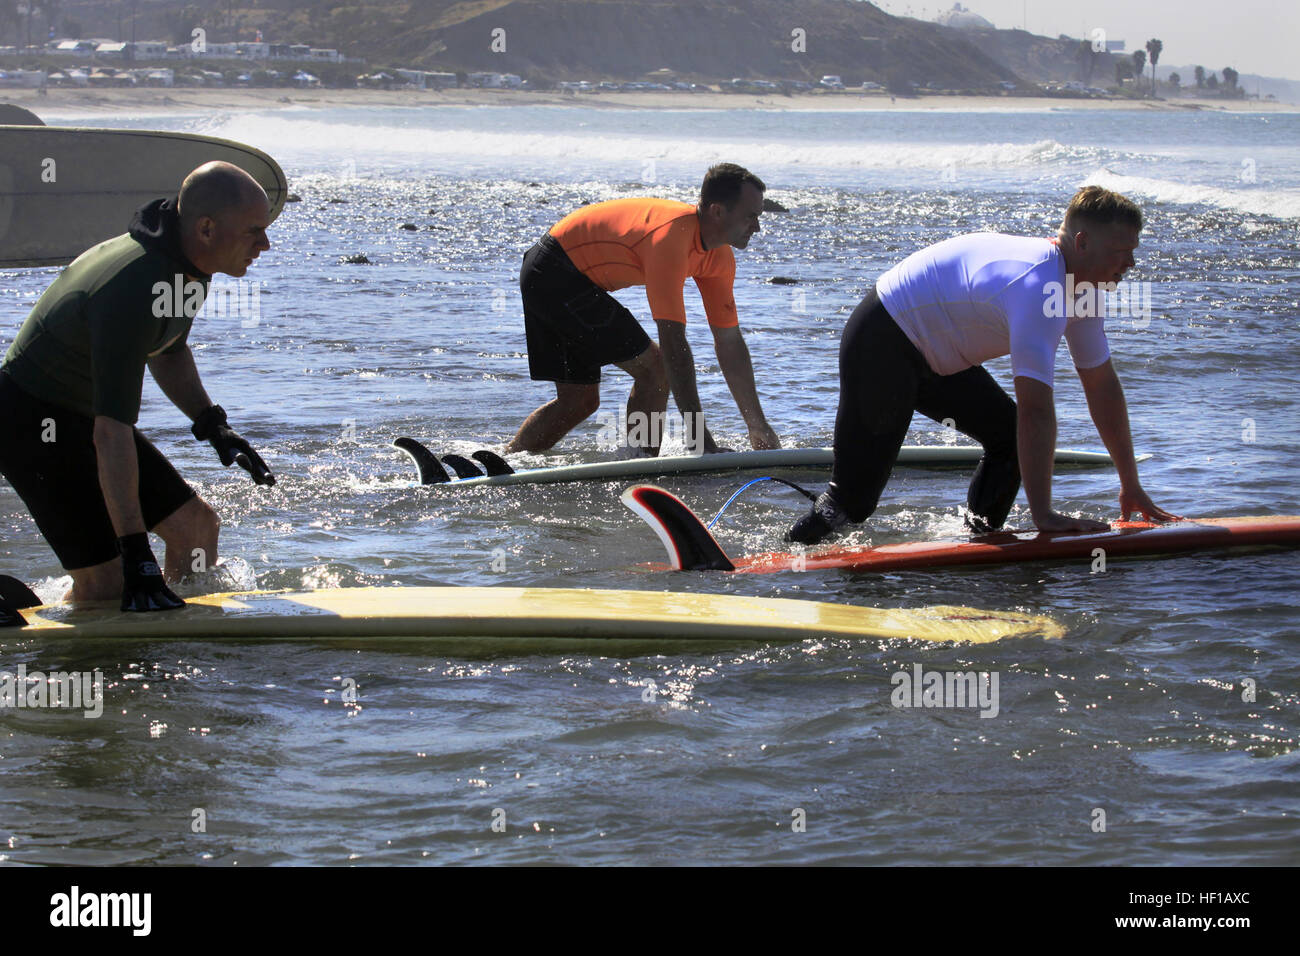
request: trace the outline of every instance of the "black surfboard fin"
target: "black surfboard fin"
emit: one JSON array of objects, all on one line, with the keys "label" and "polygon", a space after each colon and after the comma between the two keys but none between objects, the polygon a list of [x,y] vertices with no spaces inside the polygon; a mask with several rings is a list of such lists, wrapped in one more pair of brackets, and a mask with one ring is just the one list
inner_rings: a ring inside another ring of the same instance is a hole
[{"label": "black surfboard fin", "polygon": [[471,457],[481,463],[489,476],[497,476],[513,474],[514,470],[502,457],[489,450],[476,450]]},{"label": "black surfboard fin", "polygon": [[0,628],[23,627],[27,626],[27,621],[17,609],[0,597]]},{"label": "black surfboard fin", "polygon": [[475,463],[462,456],[454,454],[442,455],[443,464],[453,469],[458,479],[467,479],[483,477],[484,473]]},{"label": "black surfboard fin", "polygon": [[437,458],[428,448],[418,441],[405,435],[392,441],[393,446],[405,452],[412,460],[417,468],[421,484],[425,485],[450,482],[450,477]]},{"label": "black surfboard fin", "polygon": [[38,607],[44,603],[25,583],[18,579],[7,575],[0,575],[0,598],[16,608]]},{"label": "black surfboard fin", "polygon": [[20,608],[35,607],[43,603],[39,597],[22,581],[7,575],[0,575],[0,628],[15,627],[24,627],[28,623],[19,611]]},{"label": "black surfboard fin", "polygon": [[734,571],[735,567],[704,524],[680,499],[661,488],[651,485],[638,485],[627,489],[621,494],[621,502],[648,523],[665,545],[670,563],[675,570],[711,570]]}]

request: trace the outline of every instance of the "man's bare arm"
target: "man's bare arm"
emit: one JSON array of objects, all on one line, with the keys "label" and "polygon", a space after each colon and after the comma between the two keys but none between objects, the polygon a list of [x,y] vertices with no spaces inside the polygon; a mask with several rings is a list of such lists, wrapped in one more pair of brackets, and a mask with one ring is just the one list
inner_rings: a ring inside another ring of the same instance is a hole
[{"label": "man's bare arm", "polygon": [[739,326],[725,328],[713,328],[715,349],[721,370],[749,432],[751,446],[756,450],[774,449],[782,447],[779,438],[766,420],[757,391],[751,355]]},{"label": "man's bare arm", "polygon": [[217,451],[224,466],[237,463],[249,472],[257,484],[275,485],[276,480],[270,469],[249,443],[228,427],[224,410],[214,405],[203,386],[190,350],[187,346],[175,353],[157,355],[149,361],[150,371],[168,398],[195,423],[193,430],[196,438],[209,441]]},{"label": "man's bare arm", "polygon": [[1044,383],[1025,376],[1016,376],[1015,381],[1017,408],[1018,454],[1023,485],[1035,526],[1042,531],[1104,531],[1109,527],[1106,523],[1060,514],[1052,509],[1052,478],[1057,431],[1053,389]]},{"label": "man's bare arm", "polygon": [[132,426],[128,425],[106,416],[95,416],[93,438],[97,457],[99,482],[110,518],[117,535],[121,537],[146,531],[139,502],[137,454]]},{"label": "man's bare arm", "polygon": [[1179,517],[1156,506],[1141,487],[1132,441],[1130,424],[1125,397],[1112,361],[1108,360],[1101,365],[1090,369],[1075,369],[1081,381],[1092,418],[1104,445],[1114,461],[1121,486],[1120,497],[1121,517],[1127,519],[1130,514],[1141,513],[1150,520],[1160,521],[1177,520]]},{"label": "man's bare arm", "polygon": [[157,355],[149,360],[148,366],[152,375],[166,396],[184,413],[193,420],[213,404],[202,383],[190,348],[186,346],[175,353]]},{"label": "man's bare arm", "polygon": [[93,434],[101,492],[118,540],[123,576],[122,611],[142,612],[172,609],[184,606],[184,602],[168,588],[150,546],[139,502],[139,474],[134,432],[131,426],[101,414],[94,419]]},{"label": "man's bare arm", "polygon": [[697,382],[692,351],[687,340],[684,323],[656,319],[660,348],[663,354],[670,389],[675,403],[686,423],[686,435],[703,433],[704,439],[704,453],[716,453],[719,448],[705,425],[701,402],[698,393]]}]

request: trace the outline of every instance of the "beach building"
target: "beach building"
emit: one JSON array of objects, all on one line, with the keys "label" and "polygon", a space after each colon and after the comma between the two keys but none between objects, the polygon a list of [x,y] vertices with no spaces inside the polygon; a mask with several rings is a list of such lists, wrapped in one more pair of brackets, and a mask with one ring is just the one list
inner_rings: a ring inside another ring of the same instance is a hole
[{"label": "beach building", "polygon": [[952,9],[944,11],[935,18],[935,22],[948,27],[965,30],[995,30],[996,26],[992,22],[968,9],[963,7],[961,3],[955,3]]},{"label": "beach building", "polygon": [[470,86],[485,88],[503,88],[505,85],[503,74],[492,72],[476,72],[468,74],[468,82]]},{"label": "beach building", "polygon": [[94,55],[98,44],[112,42],[106,39],[63,39],[56,42],[49,52],[58,55]]},{"label": "beach building", "polygon": [[165,58],[168,54],[169,49],[166,41],[154,40],[136,41],[128,44],[132,58],[136,60],[157,59]]},{"label": "beach building", "polygon": [[45,71],[37,70],[19,70],[6,70],[0,71],[0,87],[21,88],[39,88],[47,85],[47,75]]}]

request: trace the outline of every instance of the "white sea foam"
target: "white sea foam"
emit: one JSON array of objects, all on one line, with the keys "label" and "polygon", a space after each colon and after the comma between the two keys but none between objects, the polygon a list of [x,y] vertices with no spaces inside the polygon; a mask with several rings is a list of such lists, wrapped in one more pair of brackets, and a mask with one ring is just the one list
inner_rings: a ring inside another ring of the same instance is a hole
[{"label": "white sea foam", "polygon": [[421,128],[412,126],[343,124],[311,120],[284,121],[283,117],[260,114],[243,114],[205,125],[201,132],[254,144],[278,156],[310,161],[326,156],[339,161],[351,157],[359,165],[393,166],[418,156],[428,161],[452,160],[477,164],[517,160],[541,166],[570,163],[635,168],[649,162],[696,167],[726,157],[743,157],[746,164],[767,169],[784,167],[941,170],[948,168],[1048,167],[1064,163],[1114,162],[1120,155],[1093,147],[1068,146],[1050,138],[1028,143],[980,143],[958,144],[829,141],[790,135],[762,140],[725,137],[684,137],[668,128],[662,136],[600,129],[592,124],[581,130],[497,130],[459,126],[452,128]]},{"label": "white sea foam", "polygon": [[[963,188],[1049,179],[1095,183],[1160,202],[1209,206],[1254,215],[1300,218],[1300,190],[1231,180],[1238,157],[1222,143],[1151,149],[1068,144],[1050,136],[1022,143],[978,141],[998,129],[983,124],[971,142],[922,142],[902,129],[897,142],[882,141],[877,117],[828,117],[824,131],[803,115],[765,114],[740,121],[729,110],[702,128],[695,113],[658,113],[635,117],[582,110],[518,111],[469,107],[387,111],[375,115],[376,122],[357,122],[356,111],[323,111],[292,106],[286,110],[172,116],[166,126],[250,143],[271,153],[299,178],[312,172],[359,179],[407,179],[413,174],[503,173],[510,177],[592,176],[642,182],[669,182],[719,160],[733,160],[788,181],[802,175],[808,183],[905,183],[909,177]],[[1265,166],[1289,176],[1283,159],[1274,157]],[[1225,163],[1228,174],[1218,182],[1204,180],[1223,171],[1211,167]],[[1164,179],[1133,174],[1158,168]],[[933,131],[926,117],[917,117],[924,128]],[[843,177],[849,170],[861,172],[863,177]]]},{"label": "white sea foam", "polygon": [[1265,215],[1283,218],[1300,218],[1300,190],[1261,188],[1245,183],[1235,187],[1178,182],[1170,180],[1120,174],[1103,167],[1084,178],[1080,185],[1097,185],[1129,195],[1153,199],[1158,202],[1177,204],[1199,204],[1254,215]]}]

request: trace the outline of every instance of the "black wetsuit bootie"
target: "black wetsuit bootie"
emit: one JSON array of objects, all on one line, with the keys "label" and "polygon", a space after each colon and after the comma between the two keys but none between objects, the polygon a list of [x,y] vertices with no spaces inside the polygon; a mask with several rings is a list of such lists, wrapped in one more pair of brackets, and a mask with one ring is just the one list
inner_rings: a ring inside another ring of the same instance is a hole
[{"label": "black wetsuit bootie", "polygon": [[979,462],[968,491],[968,508],[964,524],[975,534],[987,534],[1000,530],[1004,525],[1021,487],[1021,477],[1017,459],[992,456],[985,454]]},{"label": "black wetsuit bootie", "polygon": [[829,492],[823,492],[814,503],[809,513],[798,520],[785,535],[785,540],[796,543],[809,544],[817,543],[836,530],[849,522],[849,518]]}]

